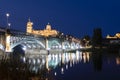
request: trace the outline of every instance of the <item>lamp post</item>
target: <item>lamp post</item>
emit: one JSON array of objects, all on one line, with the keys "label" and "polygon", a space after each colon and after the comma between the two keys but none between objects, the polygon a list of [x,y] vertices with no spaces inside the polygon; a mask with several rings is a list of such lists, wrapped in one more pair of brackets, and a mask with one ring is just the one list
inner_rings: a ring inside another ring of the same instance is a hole
[{"label": "lamp post", "polygon": [[[11,14],[7,13],[6,14],[7,25],[5,34],[6,38],[6,41],[5,46],[6,44],[5,48],[5,52],[11,52],[10,41],[10,32],[9,28],[11,25],[12,24],[8,23],[8,19],[10,15]],[[6,56],[8,57],[8,53]]]},{"label": "lamp post", "polygon": [[8,27],[10,30],[11,23],[8,23]]},{"label": "lamp post", "polygon": [[10,15],[9,13],[6,13],[7,25],[7,29],[9,25],[8,23],[8,19]]}]

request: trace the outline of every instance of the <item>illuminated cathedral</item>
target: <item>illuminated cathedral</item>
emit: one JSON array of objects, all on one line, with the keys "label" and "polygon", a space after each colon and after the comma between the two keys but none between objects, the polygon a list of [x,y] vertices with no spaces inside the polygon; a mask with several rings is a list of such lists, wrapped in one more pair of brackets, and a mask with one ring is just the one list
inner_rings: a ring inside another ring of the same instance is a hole
[{"label": "illuminated cathedral", "polygon": [[120,33],[117,33],[113,36],[107,35],[106,38],[111,39],[115,39],[120,38]]},{"label": "illuminated cathedral", "polygon": [[26,30],[27,34],[31,34],[38,35],[46,37],[53,36],[55,37],[58,33],[58,31],[54,30],[51,29],[51,25],[49,23],[47,24],[45,29],[43,30],[34,30],[33,27],[33,22],[30,21],[30,18],[28,22],[27,21],[27,26]]}]

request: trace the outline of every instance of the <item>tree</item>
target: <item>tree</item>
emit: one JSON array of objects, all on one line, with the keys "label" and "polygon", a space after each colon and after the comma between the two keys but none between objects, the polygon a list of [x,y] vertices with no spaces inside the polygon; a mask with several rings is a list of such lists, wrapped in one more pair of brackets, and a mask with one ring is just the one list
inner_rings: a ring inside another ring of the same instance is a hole
[{"label": "tree", "polygon": [[95,28],[93,31],[92,43],[93,47],[97,46],[101,46],[102,44],[102,32],[101,28]]},{"label": "tree", "polygon": [[81,43],[83,46],[89,46],[91,41],[91,39],[89,35],[86,35],[82,38]]},{"label": "tree", "polygon": [[82,38],[88,41],[90,41],[90,36],[88,35],[86,35]]}]

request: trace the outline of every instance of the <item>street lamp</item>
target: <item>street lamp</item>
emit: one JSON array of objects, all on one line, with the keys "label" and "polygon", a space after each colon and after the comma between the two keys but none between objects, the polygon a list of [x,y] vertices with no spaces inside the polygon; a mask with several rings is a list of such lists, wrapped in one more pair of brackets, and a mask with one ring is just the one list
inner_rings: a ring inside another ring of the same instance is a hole
[{"label": "street lamp", "polygon": [[8,23],[8,27],[10,30],[11,23]]},{"label": "street lamp", "polygon": [[9,25],[8,23],[8,19],[10,15],[9,13],[6,13],[7,23],[7,29]]}]

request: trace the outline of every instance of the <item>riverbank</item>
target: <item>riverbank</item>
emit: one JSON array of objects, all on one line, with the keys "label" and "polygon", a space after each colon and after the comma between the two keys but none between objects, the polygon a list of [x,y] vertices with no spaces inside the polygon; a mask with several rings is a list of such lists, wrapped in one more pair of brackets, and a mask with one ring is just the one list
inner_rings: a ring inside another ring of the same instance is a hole
[{"label": "riverbank", "polygon": [[[89,48],[85,48],[77,49],[79,50],[77,51],[85,52],[103,52],[116,53],[120,53],[120,48],[110,47],[97,47],[91,48],[93,47]],[[67,52],[74,53],[75,53],[77,50],[72,50],[70,51]]]}]

